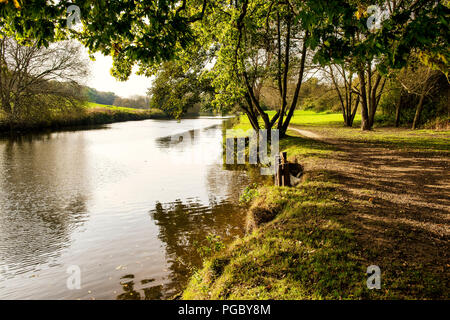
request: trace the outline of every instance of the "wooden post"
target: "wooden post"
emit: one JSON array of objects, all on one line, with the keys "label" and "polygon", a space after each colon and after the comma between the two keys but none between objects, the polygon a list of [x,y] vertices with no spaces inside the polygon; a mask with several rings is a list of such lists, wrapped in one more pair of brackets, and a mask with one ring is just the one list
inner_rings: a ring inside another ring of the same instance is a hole
[{"label": "wooden post", "polygon": [[278,186],[291,186],[289,164],[287,160],[287,154],[286,152],[282,152],[281,151],[280,156],[276,156],[275,161],[275,185]]},{"label": "wooden post", "polygon": [[281,165],[281,170],[280,174],[281,178],[281,185],[284,186],[290,186],[290,179],[289,164],[287,160],[287,152],[282,152],[280,153]]},{"label": "wooden post", "polygon": [[282,184],[282,177],[281,164],[281,160],[280,156],[276,156],[275,159],[275,185],[277,186],[281,186]]}]

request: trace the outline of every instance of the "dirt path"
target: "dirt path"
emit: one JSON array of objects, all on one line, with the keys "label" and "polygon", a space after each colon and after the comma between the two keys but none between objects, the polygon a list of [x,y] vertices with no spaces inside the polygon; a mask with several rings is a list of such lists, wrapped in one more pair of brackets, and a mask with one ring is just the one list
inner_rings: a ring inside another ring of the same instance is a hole
[{"label": "dirt path", "polygon": [[450,231],[450,161],[448,154],[401,149],[378,143],[352,141],[351,139],[339,140],[323,136],[315,132],[291,127],[289,128],[306,137],[328,143],[332,143],[339,151],[306,169],[328,170],[342,187],[342,200],[349,203],[351,213],[342,218],[353,227],[362,246],[361,250],[369,250],[370,254],[365,255],[382,268],[391,264],[400,264],[406,271],[427,269],[434,273],[445,272],[450,279],[449,241]]},{"label": "dirt path", "polygon": [[305,130],[291,127],[288,129],[290,129],[297,132],[303,136],[313,139],[321,141],[324,141],[325,139],[325,138],[316,133],[312,132],[313,131]]}]

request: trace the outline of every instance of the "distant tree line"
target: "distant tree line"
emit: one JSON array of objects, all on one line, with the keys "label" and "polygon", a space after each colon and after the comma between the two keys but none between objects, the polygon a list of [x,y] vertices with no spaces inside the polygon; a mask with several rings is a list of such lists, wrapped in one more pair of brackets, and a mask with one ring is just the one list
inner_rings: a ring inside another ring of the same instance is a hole
[{"label": "distant tree line", "polygon": [[86,95],[87,101],[106,105],[113,105],[115,99],[119,97],[114,94],[116,93],[110,92],[99,91],[94,88],[89,87],[85,87],[84,90],[84,94]]},{"label": "distant tree line", "polygon": [[136,95],[135,95],[128,98],[124,98],[116,96],[112,104],[112,105],[116,106],[132,108],[141,109],[148,109],[149,107],[150,99],[148,96]]},{"label": "distant tree line", "polygon": [[94,88],[84,86],[83,91],[87,101],[107,105],[112,105],[122,107],[134,108],[141,109],[149,109],[149,97],[145,96],[137,95],[127,98],[120,97],[113,92],[100,91]]}]

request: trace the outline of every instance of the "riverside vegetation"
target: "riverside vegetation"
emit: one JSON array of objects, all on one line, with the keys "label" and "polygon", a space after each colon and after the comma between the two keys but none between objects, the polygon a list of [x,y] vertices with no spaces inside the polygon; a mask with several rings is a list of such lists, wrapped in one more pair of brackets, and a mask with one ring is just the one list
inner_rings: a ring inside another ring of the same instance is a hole
[{"label": "riverside vegetation", "polygon": [[74,110],[72,109],[68,112],[55,112],[44,119],[36,121],[32,121],[17,124],[11,128],[10,124],[4,120],[0,113],[0,132],[18,131],[49,129],[54,129],[75,126],[87,126],[92,125],[107,124],[115,122],[139,120],[152,119],[168,119],[163,111],[156,109],[138,109],[105,105],[88,102]]},{"label": "riverside vegetation", "polygon": [[[54,128],[68,126],[102,124],[120,121],[148,119],[166,117],[162,110],[139,109],[97,104],[88,100],[111,96],[118,101],[113,93],[103,93],[81,85],[89,73],[89,66],[82,53],[82,48],[78,43],[67,41],[51,44],[47,47],[41,47],[34,41],[25,42],[3,35],[0,40],[0,131],[21,131],[33,129]],[[134,103],[129,98],[127,103]],[[136,108],[139,101],[135,99]]]},{"label": "riverside vegetation", "polygon": [[[449,131],[422,130],[413,132],[405,129],[381,128],[362,134],[354,129],[335,124],[338,114],[321,114],[305,111],[296,111],[287,138],[280,141],[280,150],[287,151],[290,159],[299,161],[305,168],[302,184],[292,188],[264,185],[248,187],[242,198],[250,203],[248,213],[249,232],[246,236],[233,242],[204,261],[203,268],[195,272],[183,294],[183,299],[442,299],[449,298],[448,271],[449,236],[445,214],[448,210],[448,193],[442,189],[448,181]],[[382,290],[368,290],[366,284],[366,268],[374,264],[380,266],[382,274]],[[316,139],[305,138],[298,133],[297,128],[316,134]],[[249,121],[243,118],[237,128],[250,129]]]}]

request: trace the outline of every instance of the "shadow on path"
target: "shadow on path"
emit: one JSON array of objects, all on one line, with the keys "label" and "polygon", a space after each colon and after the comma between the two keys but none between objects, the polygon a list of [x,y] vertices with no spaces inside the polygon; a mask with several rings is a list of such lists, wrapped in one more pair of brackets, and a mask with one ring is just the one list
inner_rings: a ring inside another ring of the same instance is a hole
[{"label": "shadow on path", "polygon": [[351,213],[341,217],[342,221],[354,229],[364,255],[371,263],[379,265],[382,269],[392,265],[399,265],[405,268],[416,270],[425,268],[432,273],[444,273],[444,278],[449,278],[450,194],[449,156],[445,151],[428,149],[418,151],[407,145],[400,146],[387,143],[367,141],[363,142],[350,139],[337,140],[313,131],[290,128],[298,133],[309,138],[332,144],[337,151],[325,159],[309,164],[307,170],[327,170],[340,185],[341,201],[348,203]]}]

